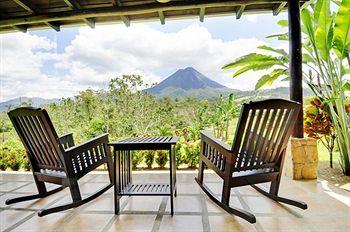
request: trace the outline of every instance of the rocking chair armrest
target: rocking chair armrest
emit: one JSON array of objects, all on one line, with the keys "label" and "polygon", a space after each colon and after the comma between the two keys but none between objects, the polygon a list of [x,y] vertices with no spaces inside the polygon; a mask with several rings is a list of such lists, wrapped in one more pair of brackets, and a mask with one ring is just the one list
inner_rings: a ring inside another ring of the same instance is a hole
[{"label": "rocking chair armrest", "polygon": [[207,143],[221,153],[226,156],[229,155],[231,155],[231,148],[225,143],[208,132],[204,131],[201,131],[202,141]]},{"label": "rocking chair armrest", "polygon": [[72,155],[78,153],[82,153],[94,148],[95,148],[103,144],[108,144],[108,134],[106,133],[101,135],[100,135],[83,143],[69,148],[65,150],[65,153],[69,155]]},{"label": "rocking chair armrest", "polygon": [[75,144],[74,145],[73,133],[68,133],[59,137],[59,141],[65,149],[67,149],[74,146]]}]

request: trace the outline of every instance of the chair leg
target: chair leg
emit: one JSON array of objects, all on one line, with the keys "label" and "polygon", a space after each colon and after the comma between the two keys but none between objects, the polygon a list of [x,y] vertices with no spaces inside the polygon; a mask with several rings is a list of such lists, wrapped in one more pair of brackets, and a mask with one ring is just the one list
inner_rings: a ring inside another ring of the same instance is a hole
[{"label": "chair leg", "polygon": [[229,202],[231,189],[229,185],[229,180],[224,180],[224,182],[222,192],[222,198],[221,202],[226,205],[229,205]]},{"label": "chair leg", "polygon": [[115,180],[115,175],[113,166],[113,162],[112,157],[108,157],[107,160],[107,166],[110,182],[112,184],[114,184]]},{"label": "chair leg", "polygon": [[203,183],[204,173],[205,164],[204,161],[200,160],[199,162],[198,175],[198,181],[201,183]]},{"label": "chair leg", "polygon": [[77,180],[71,180],[73,179],[69,180],[69,190],[70,188],[71,195],[73,202],[81,201],[82,200],[78,184]]},{"label": "chair leg", "polygon": [[37,194],[25,196],[9,199],[6,200],[5,204],[8,205],[24,201],[32,200],[42,198],[51,195],[60,191],[66,187],[59,187],[50,191],[45,192],[47,193]]},{"label": "chair leg", "polygon": [[222,203],[219,199],[216,198],[214,193],[204,184],[199,182],[199,181],[196,177],[195,179],[199,185],[202,189],[212,201],[227,212],[234,215],[242,218],[246,220],[251,223],[255,223],[256,221],[256,219],[254,215],[249,212],[246,211],[238,208],[232,207],[231,207],[227,204]]},{"label": "chair leg", "polygon": [[[305,210],[306,208],[307,210],[307,204],[301,201],[294,200],[281,197],[277,196],[277,194],[273,194],[275,193],[270,189],[270,192],[268,192],[262,189],[255,185],[251,185],[252,187],[265,196],[273,200],[287,204],[292,205]],[[274,186],[272,190],[273,190],[276,192],[276,190]],[[278,188],[277,191],[278,193]]]}]

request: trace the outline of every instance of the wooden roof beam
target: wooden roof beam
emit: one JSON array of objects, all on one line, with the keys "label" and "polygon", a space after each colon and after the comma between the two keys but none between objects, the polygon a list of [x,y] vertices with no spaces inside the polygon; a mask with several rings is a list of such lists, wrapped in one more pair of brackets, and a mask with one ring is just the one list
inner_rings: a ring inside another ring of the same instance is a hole
[{"label": "wooden roof beam", "polygon": [[284,3],[277,4],[274,6],[273,11],[273,15],[276,16],[284,9],[287,4],[286,2],[282,2]]},{"label": "wooden roof beam", "polygon": [[89,26],[89,27],[93,29],[94,27],[95,29],[95,18],[86,18],[82,20]]},{"label": "wooden roof beam", "polygon": [[[27,1],[21,0],[14,0],[17,4],[21,6],[21,7],[34,15],[36,15],[39,11],[34,5]],[[60,27],[59,23],[53,22],[43,22],[47,25],[56,31],[60,31]],[[14,28],[22,32],[27,32],[27,26],[16,26],[12,28]]]},{"label": "wooden roof beam", "polygon": [[199,18],[200,22],[204,22],[205,11],[205,7],[201,7],[200,10],[199,14]]},{"label": "wooden roof beam", "polygon": [[52,28],[53,29],[58,32],[60,31],[60,24],[56,22],[46,22],[45,24]]},{"label": "wooden roof beam", "polygon": [[[121,19],[127,28],[128,27],[129,27],[131,23],[130,24],[130,20],[129,17],[128,17],[124,15],[119,17],[121,18]],[[121,0],[112,0],[112,2],[113,6],[122,7],[122,5],[120,1]]]},{"label": "wooden roof beam", "polygon": [[165,17],[163,11],[158,11],[159,18],[162,25],[166,24],[165,23]]},{"label": "wooden roof beam", "polygon": [[13,1],[24,9],[33,14],[37,13],[36,12],[36,9],[32,4],[27,1],[21,0],[13,0]]},{"label": "wooden roof beam", "polygon": [[[71,9],[76,10],[81,10],[83,9],[81,5],[75,0],[64,0],[64,1]],[[83,21],[91,28],[95,28],[95,20],[91,18],[83,18]]]},{"label": "wooden roof beam", "polygon": [[241,5],[236,12],[236,19],[240,19],[244,11],[246,6],[245,5]]},{"label": "wooden roof beam", "polygon": [[[49,21],[83,20],[84,18],[103,17],[115,17],[146,14],[153,13],[160,11],[180,10],[197,9],[201,7],[209,8],[214,7],[238,7],[242,5],[253,5],[257,3],[257,0],[239,0],[235,1],[229,0],[217,0],[214,2],[203,0],[200,4],[193,1],[171,1],[168,3],[163,4],[153,3],[147,4],[147,6],[141,6],[137,5],[133,6],[111,7],[104,7],[92,9],[76,10],[46,14],[27,16],[5,19],[0,20],[0,27],[10,27],[16,25],[24,25],[41,23]],[[286,2],[288,0],[277,0],[279,1],[271,0],[261,0],[258,4],[267,3],[273,3],[278,4],[282,2]]]},{"label": "wooden roof beam", "polygon": [[22,32],[25,33],[27,32],[27,29],[28,27],[24,25],[19,25],[17,26],[13,26],[14,29]]}]

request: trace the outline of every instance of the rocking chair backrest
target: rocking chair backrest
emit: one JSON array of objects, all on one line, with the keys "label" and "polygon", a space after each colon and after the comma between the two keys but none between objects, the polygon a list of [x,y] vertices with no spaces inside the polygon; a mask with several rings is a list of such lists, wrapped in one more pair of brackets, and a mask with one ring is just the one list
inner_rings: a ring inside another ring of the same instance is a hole
[{"label": "rocking chair backrest", "polygon": [[62,148],[59,142],[57,134],[47,113],[46,110],[32,107],[21,107],[8,112],[8,114],[22,142],[26,149],[28,157],[34,170],[46,169],[63,170],[63,163]]},{"label": "rocking chair backrest", "polygon": [[234,171],[239,171],[272,167],[278,166],[288,142],[295,124],[296,120],[301,108],[300,103],[279,99],[271,99],[262,101],[252,102],[243,105],[232,149],[234,155],[236,154],[233,161]]}]

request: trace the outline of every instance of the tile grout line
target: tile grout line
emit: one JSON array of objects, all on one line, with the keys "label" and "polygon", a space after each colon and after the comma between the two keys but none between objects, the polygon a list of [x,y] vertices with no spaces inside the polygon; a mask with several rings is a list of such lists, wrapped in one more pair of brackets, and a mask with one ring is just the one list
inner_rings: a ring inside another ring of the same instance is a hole
[{"label": "tile grout line", "polygon": [[205,197],[202,192],[202,194],[199,195],[197,199],[198,199],[202,209],[202,214],[201,212],[202,220],[203,232],[209,232],[211,231],[209,219],[208,211],[206,202]]},{"label": "tile grout line", "polygon": [[[2,232],[8,232],[13,230],[19,226],[30,220],[32,218],[37,214],[38,210],[36,208],[35,210],[33,209],[34,212],[26,217],[17,222],[9,227]],[[48,207],[54,204],[60,200],[62,198],[58,197],[56,199],[51,202],[47,205],[45,206]]]},{"label": "tile grout line", "polygon": [[[244,210],[251,212],[252,212],[250,208],[246,202],[244,201],[242,196],[237,189],[232,190],[235,192],[236,192],[238,199],[242,206]],[[259,222],[260,221],[256,220],[256,223],[253,224],[255,228],[258,232],[263,232],[265,231],[262,226]]]},{"label": "tile grout line", "polygon": [[167,205],[168,197],[163,197],[163,198],[159,207],[159,209],[156,217],[154,221],[154,223],[151,230],[153,232],[158,232],[160,228],[164,213],[165,213],[165,210]]},{"label": "tile grout line", "polygon": [[[102,232],[107,232],[112,226],[112,225],[116,219],[121,213],[119,213],[119,215],[114,214],[114,210],[113,212],[114,216],[111,218],[101,231]],[[130,199],[130,197],[129,197],[121,204],[120,211],[121,211],[125,208],[127,204]]]}]

